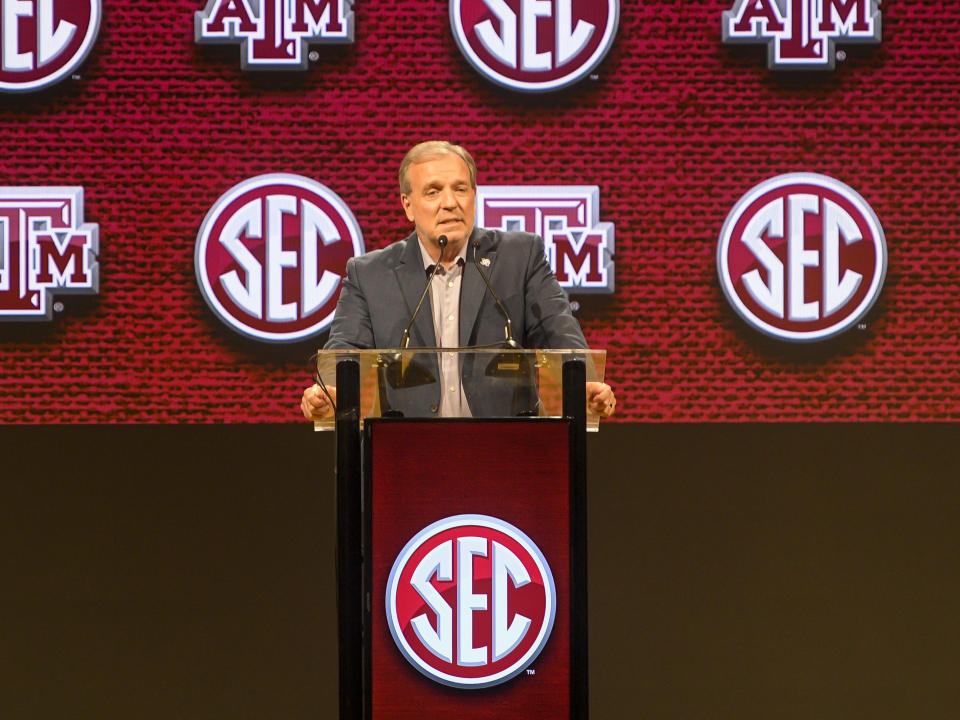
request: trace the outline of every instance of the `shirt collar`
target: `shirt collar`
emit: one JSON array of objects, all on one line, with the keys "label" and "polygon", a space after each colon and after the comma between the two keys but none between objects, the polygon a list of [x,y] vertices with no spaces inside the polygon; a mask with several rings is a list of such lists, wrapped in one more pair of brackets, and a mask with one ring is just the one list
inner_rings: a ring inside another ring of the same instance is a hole
[{"label": "shirt collar", "polygon": [[[425,271],[429,272],[433,270],[434,263],[426,249],[425,245],[418,235],[417,237],[422,260]],[[466,261],[467,249],[468,242],[464,242],[457,256],[457,264],[461,266],[465,265]]]}]

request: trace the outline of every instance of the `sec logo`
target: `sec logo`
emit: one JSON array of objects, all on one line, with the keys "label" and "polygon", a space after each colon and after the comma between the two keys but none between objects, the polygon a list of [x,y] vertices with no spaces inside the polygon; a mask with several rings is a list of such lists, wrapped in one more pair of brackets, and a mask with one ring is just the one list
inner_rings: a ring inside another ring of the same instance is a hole
[{"label": "sec logo", "polygon": [[499,519],[483,515],[457,515],[440,520],[417,533],[400,552],[389,575],[386,593],[387,623],[399,651],[421,673],[440,684],[463,689],[487,688],[506,682],[526,669],[544,648],[552,630],[556,612],[556,589],[548,563],[533,541],[517,528]]},{"label": "sec logo", "polygon": [[0,0],[0,91],[13,92],[27,92],[40,90],[61,80],[75,70],[86,58],[92,49],[98,32],[101,14],[101,0]]},{"label": "sec logo", "polygon": [[721,287],[736,312],[752,326],[771,336],[792,341],[816,341],[831,337],[853,326],[865,315],[880,294],[886,271],[887,257],[885,237],[877,217],[865,200],[847,185],[821,174],[794,173],[774,177],[754,187],[735,204],[721,231],[717,254],[717,264]]},{"label": "sec logo", "polygon": [[340,282],[348,259],[364,253],[362,234],[351,211],[337,194],[318,182],[293,174],[267,174],[245,180],[224,194],[207,213],[199,231],[195,248],[195,270],[202,295],[213,312],[231,328],[249,337],[266,342],[281,342],[305,339],[324,331],[332,321]]},{"label": "sec logo", "polygon": [[619,0],[450,0],[450,19],[454,38],[464,56],[477,71],[495,83],[515,90],[533,92],[551,91],[571,85],[589,74],[600,63],[612,46],[619,20]]}]

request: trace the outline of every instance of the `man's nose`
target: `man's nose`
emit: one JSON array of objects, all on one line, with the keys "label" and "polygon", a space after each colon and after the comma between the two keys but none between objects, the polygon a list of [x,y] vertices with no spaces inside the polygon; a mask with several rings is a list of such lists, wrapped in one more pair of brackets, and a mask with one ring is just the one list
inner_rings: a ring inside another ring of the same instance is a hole
[{"label": "man's nose", "polygon": [[451,188],[447,188],[441,191],[441,203],[443,207],[456,207],[456,198],[455,194]]}]

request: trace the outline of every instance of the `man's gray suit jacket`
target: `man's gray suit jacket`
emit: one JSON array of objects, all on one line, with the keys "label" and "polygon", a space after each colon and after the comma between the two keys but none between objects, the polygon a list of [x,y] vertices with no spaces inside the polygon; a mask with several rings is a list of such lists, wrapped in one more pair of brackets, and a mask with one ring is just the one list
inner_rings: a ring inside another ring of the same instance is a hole
[{"label": "man's gray suit jacket", "polygon": [[[505,341],[505,319],[473,263],[474,243],[479,241],[476,253],[490,282],[510,314],[514,339],[525,348],[587,348],[586,342],[565,295],[548,264],[542,239],[532,234],[475,228],[469,240],[461,287],[459,330],[460,347],[494,345]],[[417,236],[415,232],[403,241],[349,260],[334,319],[325,349],[397,349],[427,281]],[[503,383],[498,384],[485,377],[483,368],[462,367],[464,391],[474,417],[508,414],[517,401],[507,399]],[[441,388],[435,384],[394,393],[391,403],[409,416],[435,416]],[[432,313],[427,299],[410,330],[410,347],[436,347]]]}]

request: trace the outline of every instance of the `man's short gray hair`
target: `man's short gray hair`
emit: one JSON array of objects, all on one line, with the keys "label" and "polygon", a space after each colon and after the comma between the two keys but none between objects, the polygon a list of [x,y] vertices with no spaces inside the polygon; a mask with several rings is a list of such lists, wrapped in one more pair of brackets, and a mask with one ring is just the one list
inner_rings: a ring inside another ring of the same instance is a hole
[{"label": "man's short gray hair", "polygon": [[458,156],[464,161],[468,168],[471,186],[476,189],[476,165],[470,153],[464,147],[445,141],[434,140],[420,143],[411,148],[406,154],[400,165],[398,177],[401,194],[408,194],[412,191],[407,175],[410,166],[428,160],[450,155]]}]

